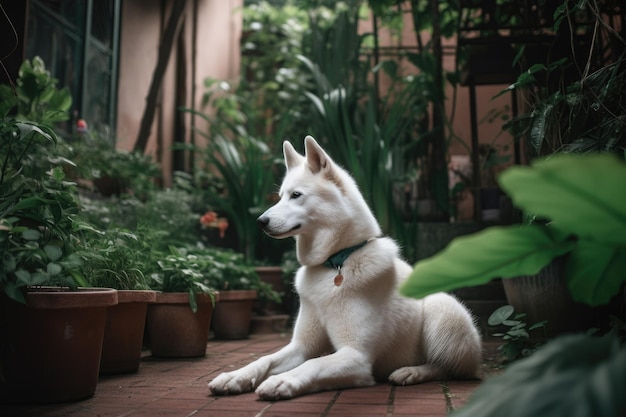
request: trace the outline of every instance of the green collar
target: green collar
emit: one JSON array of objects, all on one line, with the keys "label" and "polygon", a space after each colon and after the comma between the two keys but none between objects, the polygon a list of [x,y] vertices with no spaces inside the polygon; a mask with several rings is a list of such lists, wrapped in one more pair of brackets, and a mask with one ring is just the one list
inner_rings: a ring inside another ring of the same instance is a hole
[{"label": "green collar", "polygon": [[330,256],[323,264],[325,266],[332,269],[336,269],[340,270],[348,257],[354,252],[376,238],[371,238],[358,244],[341,250]]}]

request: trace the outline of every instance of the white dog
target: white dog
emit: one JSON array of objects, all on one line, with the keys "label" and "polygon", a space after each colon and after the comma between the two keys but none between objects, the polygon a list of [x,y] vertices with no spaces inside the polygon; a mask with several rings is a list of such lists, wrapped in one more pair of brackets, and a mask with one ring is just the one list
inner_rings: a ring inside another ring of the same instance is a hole
[{"label": "white dog", "polygon": [[323,390],[374,385],[376,380],[387,380],[394,384],[406,385],[447,378],[475,378],[481,362],[481,339],[469,312],[452,296],[440,292],[420,300],[401,297],[396,289],[413,269],[399,258],[398,247],[391,238],[381,237],[381,229],[349,174],[336,165],[312,137],[306,136],[305,141],[305,156],[298,154],[290,143],[285,142],[283,149],[287,172],[279,193],[280,201],[259,217],[258,222],[267,234],[275,238],[295,236],[298,259],[302,266],[296,274],[295,285],[301,304],[290,343],[275,353],[265,356],[238,370],[219,375],[208,385],[214,395],[236,394],[254,390],[262,400],[284,399]]}]

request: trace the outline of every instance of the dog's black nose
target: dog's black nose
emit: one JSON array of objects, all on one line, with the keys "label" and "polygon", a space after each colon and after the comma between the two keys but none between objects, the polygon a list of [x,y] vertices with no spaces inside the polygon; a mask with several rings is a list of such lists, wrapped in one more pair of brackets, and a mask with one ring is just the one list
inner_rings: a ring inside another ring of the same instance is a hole
[{"label": "dog's black nose", "polygon": [[261,215],[257,220],[257,223],[260,228],[263,229],[269,224],[270,220],[268,216]]}]

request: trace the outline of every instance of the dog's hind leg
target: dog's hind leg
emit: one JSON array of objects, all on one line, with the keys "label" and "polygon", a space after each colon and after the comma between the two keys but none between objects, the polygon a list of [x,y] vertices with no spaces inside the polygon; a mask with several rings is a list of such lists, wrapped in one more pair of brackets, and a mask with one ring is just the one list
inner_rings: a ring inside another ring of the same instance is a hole
[{"label": "dog's hind leg", "polygon": [[482,347],[479,333],[469,313],[454,297],[439,292],[424,299],[424,325],[422,330],[421,347],[422,356],[424,363],[417,366],[409,366],[397,369],[389,377],[390,382],[399,385],[407,385],[448,378],[459,379],[467,379],[476,378],[481,364]]}]

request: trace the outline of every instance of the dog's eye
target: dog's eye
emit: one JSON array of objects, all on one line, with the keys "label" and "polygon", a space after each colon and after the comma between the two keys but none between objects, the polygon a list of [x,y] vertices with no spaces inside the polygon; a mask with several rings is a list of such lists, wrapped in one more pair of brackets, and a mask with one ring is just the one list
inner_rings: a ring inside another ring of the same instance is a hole
[{"label": "dog's eye", "polygon": [[297,191],[293,191],[295,192],[292,192],[290,196],[291,198],[292,199],[296,199],[300,197],[303,194]]}]

